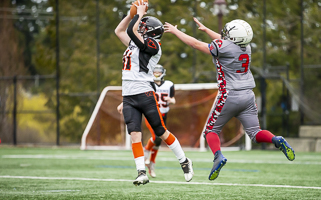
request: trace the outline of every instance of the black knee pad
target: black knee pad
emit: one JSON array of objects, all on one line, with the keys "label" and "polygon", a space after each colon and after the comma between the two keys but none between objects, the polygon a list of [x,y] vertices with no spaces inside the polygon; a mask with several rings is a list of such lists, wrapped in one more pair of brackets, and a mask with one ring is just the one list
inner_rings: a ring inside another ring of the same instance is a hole
[{"label": "black knee pad", "polygon": [[126,123],[128,132],[130,135],[130,133],[135,131],[136,132],[141,132],[141,129],[138,127],[136,127],[134,122],[131,122],[127,124]]},{"label": "black knee pad", "polygon": [[165,132],[166,131],[164,127],[163,126],[159,126],[159,127],[153,129],[155,133],[155,135],[159,137],[163,135]]},{"label": "black knee pad", "polygon": [[160,146],[162,141],[163,140],[159,137],[156,137],[154,142],[155,146]]}]

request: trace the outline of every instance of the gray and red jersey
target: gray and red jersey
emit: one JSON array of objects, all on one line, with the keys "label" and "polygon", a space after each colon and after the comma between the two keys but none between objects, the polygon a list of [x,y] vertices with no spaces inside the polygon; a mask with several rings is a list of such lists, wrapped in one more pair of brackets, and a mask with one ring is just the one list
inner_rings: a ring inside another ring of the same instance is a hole
[{"label": "gray and red jersey", "polygon": [[251,48],[249,44],[245,47],[241,47],[228,40],[217,39],[212,41],[209,45],[209,49],[213,57],[213,61],[216,65],[217,71],[217,78],[218,86],[220,90],[226,89],[231,90],[236,90],[253,89],[255,86],[255,82],[252,74],[250,70],[251,58]]},{"label": "gray and red jersey", "polygon": [[251,58],[251,48],[249,44],[245,47],[241,47],[228,40],[217,39],[212,41],[208,46],[213,57],[213,61],[216,65],[217,71],[217,79],[219,90],[213,109],[207,120],[206,128],[204,133],[213,132],[219,135],[223,127],[233,116],[240,120],[246,132],[255,143],[255,135],[261,130],[259,125],[258,112],[255,101],[255,96],[252,90],[255,86],[254,78],[250,70]]},{"label": "gray and red jersey", "polygon": [[125,51],[123,55],[122,85],[122,96],[134,95],[146,92],[153,91],[151,84],[151,82],[154,82],[153,77],[153,71],[154,67],[160,59],[162,52],[160,45],[155,39],[151,38],[144,39],[144,49],[139,49],[137,45],[131,40],[128,47]]}]

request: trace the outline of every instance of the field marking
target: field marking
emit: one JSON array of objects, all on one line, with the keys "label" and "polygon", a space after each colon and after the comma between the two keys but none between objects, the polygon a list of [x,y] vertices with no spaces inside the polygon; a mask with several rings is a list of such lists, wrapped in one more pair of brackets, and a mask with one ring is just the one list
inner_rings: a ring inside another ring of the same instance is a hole
[{"label": "field marking", "polygon": [[[100,168],[107,168],[124,169],[122,168],[128,169],[128,168],[132,169],[136,169],[136,167],[134,166],[125,166],[109,165],[99,165],[95,167]],[[259,172],[259,170],[240,169],[221,169],[224,171],[242,172]],[[181,167],[162,167],[158,166],[157,169],[173,169],[178,170],[176,169],[181,169]],[[193,167],[194,170],[204,170],[208,171],[212,169],[210,168],[195,168]]]},{"label": "field marking", "polygon": [[[2,158],[8,158],[17,159],[22,158],[22,159],[26,158],[35,159],[77,159],[98,160],[114,160],[121,161],[121,160],[125,161],[129,160],[133,160],[133,158],[131,157],[125,157],[121,158],[117,157],[103,157],[105,158],[99,157],[92,157],[78,156],[58,155],[43,155],[39,154],[41,155],[2,155]],[[286,160],[284,157],[284,161],[277,161],[257,160],[250,160],[228,159],[229,164],[230,163],[246,163],[250,164],[254,163],[259,164],[288,164],[307,165],[321,165],[321,162],[315,161],[314,162],[308,161],[299,161],[295,160],[291,162],[291,161]],[[193,158],[193,162],[208,162],[212,163],[214,159],[202,159],[198,158],[194,159]],[[177,162],[177,158],[158,158],[158,160],[163,161],[173,161]]]},{"label": "field marking", "polygon": [[42,192],[77,192],[82,190],[42,190],[44,191],[39,191]]},{"label": "field marking", "polygon": [[[217,183],[197,182],[186,182],[166,181],[150,181],[150,183],[165,184],[176,184],[197,185],[206,185],[227,186],[232,186],[253,187],[261,187],[276,188],[280,188],[280,187],[284,188],[305,189],[314,189],[321,190],[321,187],[305,186],[301,186],[281,185],[274,185],[254,184],[248,184],[228,183]],[[131,182],[134,180],[118,179],[107,179],[87,178],[66,177],[45,177],[25,176],[17,176],[3,175],[5,176],[0,176],[0,178],[22,179],[29,179],[50,180],[68,180],[89,181],[96,181],[115,182]]]}]

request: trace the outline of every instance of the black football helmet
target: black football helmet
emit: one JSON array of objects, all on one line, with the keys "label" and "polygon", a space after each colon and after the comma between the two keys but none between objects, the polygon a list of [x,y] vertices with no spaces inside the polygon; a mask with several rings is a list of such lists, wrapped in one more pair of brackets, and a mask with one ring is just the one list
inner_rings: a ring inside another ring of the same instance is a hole
[{"label": "black football helmet", "polygon": [[152,38],[160,40],[164,32],[164,27],[160,20],[159,20],[156,18],[151,16],[147,16],[142,18],[139,26],[139,30],[138,31],[142,34],[143,34],[144,39],[146,37],[152,37]]}]

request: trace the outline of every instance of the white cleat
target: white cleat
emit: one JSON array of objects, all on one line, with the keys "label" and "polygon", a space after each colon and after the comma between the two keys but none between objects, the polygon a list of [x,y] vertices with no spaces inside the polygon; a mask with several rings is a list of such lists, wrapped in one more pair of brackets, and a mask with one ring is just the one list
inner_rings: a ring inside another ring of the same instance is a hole
[{"label": "white cleat", "polygon": [[148,163],[146,160],[145,164],[149,171],[150,176],[153,178],[157,177],[156,176],[155,169],[155,163],[153,162],[148,161]]},{"label": "white cleat", "polygon": [[149,180],[146,174],[146,171],[144,170],[140,170],[139,169],[138,174],[137,178],[133,181],[133,184],[136,186],[140,186],[138,185],[144,184],[142,185],[149,183]]},{"label": "white cleat", "polygon": [[191,160],[188,157],[185,162],[181,163],[180,163],[182,168],[184,172],[184,176],[186,181],[188,182],[191,181],[194,174],[192,166],[193,165]]}]

